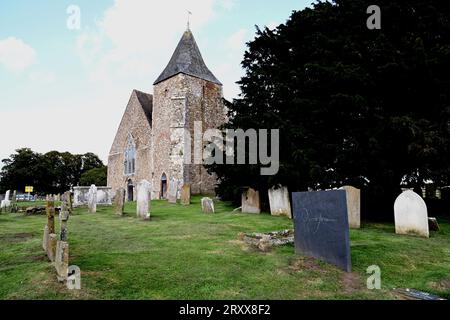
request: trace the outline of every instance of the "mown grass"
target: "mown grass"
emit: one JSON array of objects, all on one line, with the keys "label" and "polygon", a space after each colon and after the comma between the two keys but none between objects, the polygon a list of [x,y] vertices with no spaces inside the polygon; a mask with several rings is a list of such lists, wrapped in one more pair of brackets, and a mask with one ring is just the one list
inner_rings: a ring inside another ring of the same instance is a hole
[{"label": "mown grass", "polygon": [[[431,239],[394,235],[394,225],[369,224],[360,230],[350,232],[354,273],[347,274],[328,264],[295,255],[293,246],[278,248],[268,253],[262,253],[246,246],[237,239],[240,232],[263,232],[292,228],[292,222],[285,218],[266,215],[249,215],[232,213],[232,207],[219,202],[216,215],[205,215],[201,213],[200,198],[196,198],[191,206],[172,205],[162,201],[152,202],[152,220],[146,222],[135,218],[135,203],[127,203],[125,217],[116,216],[111,207],[99,207],[98,213],[90,214],[83,208],[77,209],[69,221],[70,264],[80,266],[82,274],[82,291],[70,291],[56,280],[54,268],[46,259],[41,246],[46,216],[26,216],[19,214],[0,214],[0,299],[271,299],[396,299],[393,288],[415,288],[450,298],[450,221],[440,220],[442,232],[433,233]],[[372,265],[379,265],[382,271],[382,291],[369,291],[366,286],[366,268]]]}]

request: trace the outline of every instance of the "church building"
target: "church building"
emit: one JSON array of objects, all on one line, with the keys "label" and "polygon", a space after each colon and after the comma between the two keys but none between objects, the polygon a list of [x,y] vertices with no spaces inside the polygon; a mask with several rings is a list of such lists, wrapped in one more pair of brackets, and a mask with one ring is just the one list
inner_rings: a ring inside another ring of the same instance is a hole
[{"label": "church building", "polygon": [[[224,103],[222,85],[205,64],[192,32],[188,29],[183,35],[168,65],[154,83],[153,95],[135,90],[132,93],[112,145],[108,161],[108,185],[114,192],[120,188],[126,189],[127,201],[136,200],[136,186],[144,179],[152,183],[152,199],[166,199],[170,188],[177,188],[178,192],[184,184],[191,184],[192,194],[213,194],[217,181],[216,177],[209,174],[203,165],[187,163],[184,159],[186,154],[194,154],[194,142],[187,143],[185,134],[180,134],[189,131],[194,141],[194,123],[201,123],[203,131],[220,127],[226,120],[226,111]],[[190,146],[191,150],[186,150]]]}]

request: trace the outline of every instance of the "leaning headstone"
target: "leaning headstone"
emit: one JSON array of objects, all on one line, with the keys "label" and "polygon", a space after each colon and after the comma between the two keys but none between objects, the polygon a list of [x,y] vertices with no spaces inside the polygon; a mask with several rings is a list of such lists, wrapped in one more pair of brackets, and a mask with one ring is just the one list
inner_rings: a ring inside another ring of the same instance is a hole
[{"label": "leaning headstone", "polygon": [[57,277],[58,281],[62,282],[66,281],[68,277],[69,257],[69,246],[68,242],[64,241],[57,241],[55,259],[55,268],[57,272]]},{"label": "leaning headstone", "polygon": [[203,213],[208,214],[215,213],[215,208],[213,200],[210,198],[204,198],[201,200],[202,208]]},{"label": "leaning headstone", "polygon": [[429,218],[429,230],[432,231],[438,232],[440,231],[440,227],[438,222],[436,218]]},{"label": "leaning headstone", "polygon": [[88,197],[88,208],[90,213],[96,213],[97,211],[97,187],[94,185],[92,185],[89,190]]},{"label": "leaning headstone", "polygon": [[417,194],[411,190],[407,190],[400,195],[394,203],[396,233],[403,235],[416,235],[428,238],[429,236],[429,227],[427,206],[422,198]]},{"label": "leaning headstone", "polygon": [[288,190],[285,186],[280,188],[273,188],[268,191],[269,195],[269,199],[271,214],[274,216],[285,216],[292,219],[292,214]]},{"label": "leaning headstone", "polygon": [[114,201],[115,213],[120,216],[122,216],[124,212],[125,196],[125,190],[122,188],[121,188],[117,190],[116,193]]},{"label": "leaning headstone", "polygon": [[242,193],[242,213],[246,213],[259,214],[261,213],[261,208],[259,191],[250,188]]},{"label": "leaning headstone", "polygon": [[345,190],[338,190],[336,191],[304,192],[298,193],[293,193],[293,203],[295,234],[295,247],[296,253],[319,259],[335,265],[350,273],[352,268],[351,263],[350,242],[348,218],[346,194]]},{"label": "leaning headstone", "polygon": [[181,190],[181,204],[186,206],[191,204],[191,188],[190,184],[184,184]]},{"label": "leaning headstone", "polygon": [[350,186],[344,186],[342,189],[346,191],[347,197],[347,206],[348,210],[349,224],[350,228],[355,229],[361,229],[361,190]]},{"label": "leaning headstone", "polygon": [[145,220],[149,220],[151,216],[150,211],[150,203],[151,183],[146,180],[142,180],[138,185],[137,190],[137,216]]},{"label": "leaning headstone", "polygon": [[170,181],[169,187],[168,198],[169,203],[176,204],[178,199],[178,182],[176,179],[172,178]]}]

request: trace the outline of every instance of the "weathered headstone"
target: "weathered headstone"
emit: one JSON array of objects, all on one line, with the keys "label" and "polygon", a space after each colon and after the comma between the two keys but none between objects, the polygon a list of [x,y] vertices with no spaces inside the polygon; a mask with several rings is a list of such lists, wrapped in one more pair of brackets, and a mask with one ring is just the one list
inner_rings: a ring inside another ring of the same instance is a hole
[{"label": "weathered headstone", "polygon": [[43,245],[42,246],[44,251],[47,252],[48,248],[49,235],[49,231],[47,223],[44,228],[43,243]]},{"label": "weathered headstone", "polygon": [[351,271],[351,259],[349,230],[347,206],[346,193],[343,189],[336,191],[329,191],[311,192],[293,193],[293,203],[295,234],[295,247],[296,253],[316,258],[335,265],[350,273]]},{"label": "weathered headstone", "polygon": [[417,194],[411,190],[407,190],[400,195],[394,203],[396,233],[404,235],[410,234],[429,238],[429,226],[427,206],[422,198]]},{"label": "weathered headstone", "polygon": [[61,209],[59,214],[60,224],[60,230],[61,228],[60,235],[60,241],[67,242],[68,240],[68,229],[67,225],[70,215],[70,205],[69,201],[71,201],[66,198],[66,195],[63,195],[63,200],[61,204]]},{"label": "weathered headstone", "polygon": [[351,186],[344,186],[342,189],[346,191],[347,197],[347,206],[348,210],[349,224],[350,228],[355,229],[361,229],[361,190],[358,189]]},{"label": "weathered headstone", "polygon": [[170,181],[169,187],[168,198],[169,203],[176,204],[178,199],[178,189],[179,185],[178,180],[177,180],[173,178]]},{"label": "weathered headstone", "polygon": [[4,200],[1,201],[0,205],[0,209],[4,209],[9,208],[11,204],[10,197],[10,190],[7,190],[5,196]]},{"label": "weathered headstone", "polygon": [[215,213],[215,208],[213,200],[210,198],[206,198],[208,197],[201,199],[202,209],[203,213],[208,214]]},{"label": "weathered headstone", "polygon": [[261,208],[259,191],[250,188],[242,193],[242,213],[246,213],[259,214],[261,213]]},{"label": "weathered headstone", "polygon": [[117,215],[122,216],[124,212],[125,196],[125,190],[122,188],[121,188],[117,190],[116,193],[114,201],[115,211]]},{"label": "weathered headstone", "polygon": [[181,204],[186,206],[191,204],[191,188],[190,184],[184,184],[181,190]]},{"label": "weathered headstone", "polygon": [[280,188],[273,188],[269,190],[269,199],[271,214],[274,216],[285,216],[292,219],[292,214],[288,190],[285,186]]},{"label": "weathered headstone", "polygon": [[439,232],[440,230],[440,226],[436,218],[429,218],[429,230],[432,231]]},{"label": "weathered headstone", "polygon": [[[54,262],[56,251],[57,236],[55,233],[55,224],[54,220],[55,212],[55,206],[54,199],[52,196],[48,196],[47,199],[46,211],[47,213],[47,230],[44,230],[44,237],[46,232],[48,232],[47,242],[47,244],[42,246],[47,248],[47,255],[50,261]],[[44,241],[45,243],[45,238]]]},{"label": "weathered headstone", "polygon": [[151,204],[150,203],[151,183],[146,180],[142,180],[138,185],[137,190],[137,216],[145,220],[149,220],[151,216],[150,211],[151,207],[150,209]]},{"label": "weathered headstone", "polygon": [[58,242],[57,235],[55,234],[49,234],[49,238],[47,251],[47,255],[50,261],[53,262],[55,261],[56,250],[57,242]]},{"label": "weathered headstone", "polygon": [[68,277],[69,257],[69,246],[68,242],[64,241],[57,241],[55,257],[55,268],[57,272],[57,277],[58,281],[62,282],[66,281]]},{"label": "weathered headstone", "polygon": [[97,211],[97,187],[94,185],[92,185],[89,190],[88,197],[88,208],[90,213],[96,213]]}]

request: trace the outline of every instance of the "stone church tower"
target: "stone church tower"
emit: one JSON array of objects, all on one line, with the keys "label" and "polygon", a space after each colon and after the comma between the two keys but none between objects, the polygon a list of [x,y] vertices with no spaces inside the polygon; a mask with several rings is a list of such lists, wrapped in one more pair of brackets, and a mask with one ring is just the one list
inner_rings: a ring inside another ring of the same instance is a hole
[{"label": "stone church tower", "polygon": [[[108,165],[108,184],[114,191],[119,188],[125,188],[128,200],[135,199],[136,192],[135,187],[141,180],[146,179],[152,183],[152,199],[166,198],[170,188],[181,188],[183,184],[191,184],[192,194],[213,194],[217,178],[208,174],[203,165],[185,163],[185,156],[189,154],[194,155],[194,124],[201,125],[203,131],[220,127],[226,120],[226,112],[223,100],[222,85],[207,67],[204,61],[191,31],[187,30],[183,35],[168,65],[155,82],[153,96],[134,90],[117,133],[110,153]],[[190,131],[190,139],[185,133]]]}]

